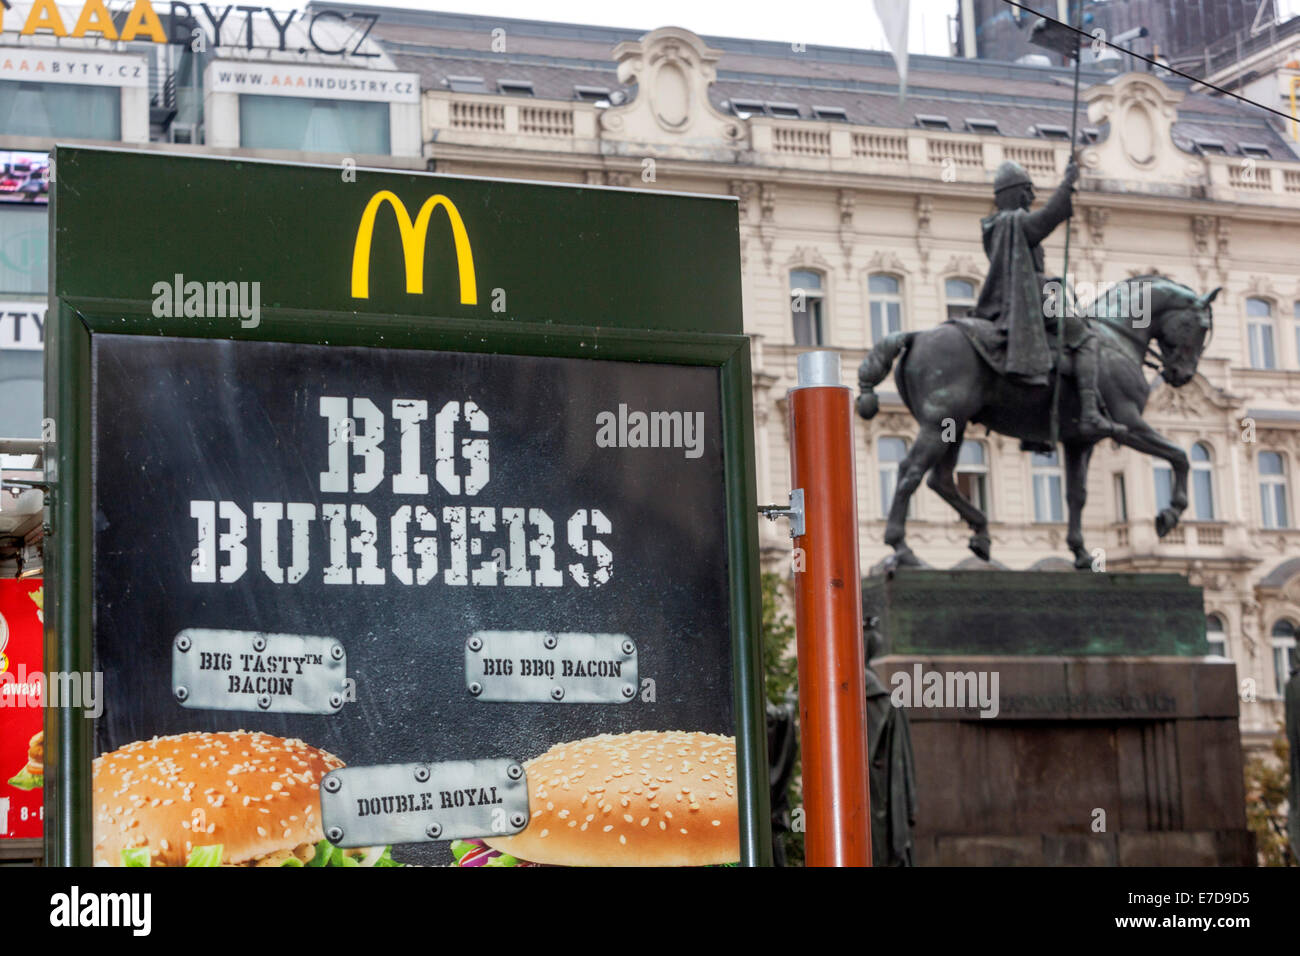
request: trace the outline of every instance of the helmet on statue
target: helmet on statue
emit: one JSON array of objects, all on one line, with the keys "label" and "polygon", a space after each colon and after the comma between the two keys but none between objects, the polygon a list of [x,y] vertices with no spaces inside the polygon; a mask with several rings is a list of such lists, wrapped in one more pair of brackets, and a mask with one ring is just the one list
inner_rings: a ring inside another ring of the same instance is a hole
[{"label": "helmet on statue", "polygon": [[1027,185],[1034,185],[1031,178],[1022,165],[1009,160],[1003,162],[998,169],[993,183],[995,194],[1016,186]]}]

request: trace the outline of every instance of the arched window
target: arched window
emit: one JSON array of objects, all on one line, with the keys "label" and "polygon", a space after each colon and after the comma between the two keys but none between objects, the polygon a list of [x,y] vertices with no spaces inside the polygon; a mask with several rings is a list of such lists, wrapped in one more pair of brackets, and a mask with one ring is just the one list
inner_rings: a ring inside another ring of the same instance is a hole
[{"label": "arched window", "polygon": [[881,501],[881,516],[887,518],[897,485],[899,467],[909,450],[909,443],[903,438],[888,436],[879,438],[877,443]]},{"label": "arched window", "polygon": [[945,281],[945,293],[946,315],[950,319],[966,315],[974,306],[976,302],[976,288],[975,283],[969,280],[958,278],[950,278]]},{"label": "arched window", "polygon": [[1273,369],[1277,367],[1276,360],[1275,335],[1273,316],[1273,305],[1269,300],[1253,297],[1246,300],[1246,311],[1248,327],[1249,354],[1251,367],[1258,369]]},{"label": "arched window", "polygon": [[1225,628],[1222,619],[1217,615],[1207,615],[1206,622],[1206,630],[1210,656],[1227,657],[1227,645]]},{"label": "arched window", "polygon": [[1297,628],[1295,623],[1286,619],[1281,619],[1274,624],[1271,633],[1271,642],[1273,650],[1273,660],[1276,683],[1276,692],[1279,697],[1283,695],[1290,672],[1290,654],[1296,646]]},{"label": "arched window", "polygon": [[790,277],[791,313],[795,345],[802,346],[820,346],[825,344],[825,295],[821,273],[809,270],[791,270]]},{"label": "arched window", "polygon": [[877,345],[886,335],[902,330],[902,309],[901,282],[897,277],[886,274],[871,274],[868,279],[868,298],[872,340],[870,344]]},{"label": "arched window", "polygon": [[961,493],[973,504],[988,516],[989,510],[988,470],[987,457],[984,443],[976,440],[964,440],[960,449],[956,471],[956,482]]},{"label": "arched window", "polygon": [[1032,460],[1034,511],[1034,521],[1042,523],[1064,521],[1063,485],[1064,486],[1063,474],[1058,451],[1054,450],[1049,453],[1033,453]]},{"label": "arched window", "polygon": [[1281,454],[1273,451],[1261,451],[1258,456],[1258,470],[1261,505],[1261,523],[1264,528],[1278,529],[1289,527],[1288,492],[1285,470],[1285,464]]},{"label": "arched window", "polygon": [[1215,521],[1212,460],[1208,446],[1201,442],[1195,442],[1190,449],[1192,505],[1194,519],[1200,521]]}]

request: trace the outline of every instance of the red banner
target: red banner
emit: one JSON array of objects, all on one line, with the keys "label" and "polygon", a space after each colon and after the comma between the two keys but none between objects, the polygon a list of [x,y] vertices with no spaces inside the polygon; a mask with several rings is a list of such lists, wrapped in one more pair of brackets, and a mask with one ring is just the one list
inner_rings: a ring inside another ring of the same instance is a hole
[{"label": "red banner", "polygon": [[43,826],[43,657],[43,580],[38,578],[0,580],[0,838],[40,838]]}]

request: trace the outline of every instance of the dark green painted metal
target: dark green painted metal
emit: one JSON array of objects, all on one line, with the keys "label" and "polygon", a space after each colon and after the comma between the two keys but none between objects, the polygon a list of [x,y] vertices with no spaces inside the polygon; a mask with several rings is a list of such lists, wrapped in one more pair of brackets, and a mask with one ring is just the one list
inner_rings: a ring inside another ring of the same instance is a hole
[{"label": "dark green painted metal", "polygon": [[[61,431],[53,454],[60,476],[50,496],[56,531],[48,572],[58,598],[46,621],[47,668],[91,670],[90,338],[102,332],[466,351],[714,366],[721,370],[736,739],[742,790],[740,817],[742,865],[770,865],[771,845],[761,639],[751,372],[748,339],[742,334],[737,216],[734,200],[359,170],[356,183],[344,183],[337,168],[59,147],[51,206],[51,312],[60,317],[47,336],[47,408]],[[405,294],[399,240],[391,212],[380,214],[372,253],[370,299],[351,299],[350,272],[356,228],[366,201],[381,188],[400,195],[413,216],[425,198],[438,192],[454,198],[470,236],[478,279],[478,306],[459,306],[453,253],[446,228],[430,228],[424,296]],[[88,865],[92,857],[90,788],[91,722],[68,712],[47,715],[52,773],[47,782],[47,857],[52,865]],[[153,284],[180,272],[190,281],[261,281],[264,295],[260,326],[242,329],[238,319],[156,318],[151,310]],[[492,313],[492,289],[506,288],[508,311]],[[503,189],[512,211],[501,211]],[[248,232],[249,218],[265,228]]]},{"label": "dark green painted metal", "polygon": [[[181,272],[187,280],[260,281],[263,306],[405,315],[426,309],[448,317],[485,319],[506,324],[545,324],[741,334],[738,218],[734,199],[355,169],[355,182],[344,182],[342,167],[306,166],[125,151],[59,147],[56,176],[60,188],[80,201],[65,205],[55,222],[53,296],[152,301],[154,284]],[[444,194],[456,204],[470,238],[477,277],[478,306],[461,306],[455,256],[444,211],[435,212],[428,232],[423,295],[407,294],[396,218],[386,206],[377,215],[369,269],[370,299],[351,299],[351,266],[358,225],[369,198],[382,189],[401,197],[412,219],[429,196]],[[491,311],[494,289],[505,290],[505,312]],[[164,259],[137,250],[166,251]]]},{"label": "dark green painted metal", "polygon": [[[46,588],[44,653],[46,671],[90,673],[93,669],[91,638],[91,526],[90,333],[74,310],[52,299],[48,313],[45,348],[46,366],[45,384],[47,416],[55,417],[58,432],[45,445],[48,523],[44,547]],[[46,709],[46,764],[55,770],[45,776],[45,856],[47,865],[89,865],[91,856],[91,772],[93,724],[73,702],[61,700],[59,706]]]},{"label": "dark green painted metal", "polygon": [[864,616],[879,616],[889,654],[1178,656],[1193,657],[1208,655],[1202,590],[1180,575],[1072,572],[935,571],[907,569],[889,577],[873,576],[863,580]]}]

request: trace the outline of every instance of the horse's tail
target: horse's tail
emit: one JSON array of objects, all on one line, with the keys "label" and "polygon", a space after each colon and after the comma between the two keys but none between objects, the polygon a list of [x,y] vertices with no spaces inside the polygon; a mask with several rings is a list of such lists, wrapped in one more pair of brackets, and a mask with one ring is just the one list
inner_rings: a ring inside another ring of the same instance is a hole
[{"label": "horse's tail", "polygon": [[879,400],[873,388],[886,378],[899,355],[909,347],[917,332],[896,332],[888,335],[870,352],[860,365],[858,376],[860,392],[856,405],[858,413],[863,419],[872,419],[879,411]]}]

